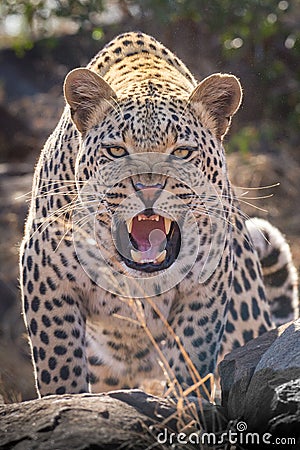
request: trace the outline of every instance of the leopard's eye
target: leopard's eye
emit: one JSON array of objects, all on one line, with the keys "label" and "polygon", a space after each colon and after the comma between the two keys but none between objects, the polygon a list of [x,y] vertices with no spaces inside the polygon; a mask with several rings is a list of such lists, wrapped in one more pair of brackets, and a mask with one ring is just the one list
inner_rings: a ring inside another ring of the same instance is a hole
[{"label": "leopard's eye", "polygon": [[125,156],[129,154],[128,153],[123,147],[115,146],[103,146],[106,151],[108,155],[114,158],[120,158]]},{"label": "leopard's eye", "polygon": [[192,154],[195,150],[194,149],[182,148],[178,148],[174,150],[173,151],[171,154],[178,158],[183,159],[188,159]]}]

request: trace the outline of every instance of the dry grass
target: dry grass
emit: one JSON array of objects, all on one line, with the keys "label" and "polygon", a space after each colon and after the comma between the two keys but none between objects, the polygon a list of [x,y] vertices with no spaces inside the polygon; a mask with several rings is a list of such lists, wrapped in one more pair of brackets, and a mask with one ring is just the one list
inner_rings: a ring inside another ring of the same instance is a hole
[{"label": "dry grass", "polygon": [[[137,320],[129,319],[123,316],[117,315],[117,317],[125,320],[129,320],[142,328],[157,352],[158,362],[161,367],[168,388],[162,395],[175,409],[174,413],[150,429],[144,425],[147,438],[149,442],[147,450],[154,448],[165,448],[158,443],[156,436],[160,430],[167,429],[170,434],[174,432],[174,428],[169,426],[171,421],[176,423],[176,434],[183,433],[187,435],[191,433],[196,433],[200,436],[202,432],[206,430],[206,417],[204,409],[204,403],[208,401],[202,397],[201,389],[207,398],[214,406],[215,382],[214,375],[210,373],[202,378],[184,348],[179,338],[174,331],[155,303],[151,298],[147,297],[146,300],[162,322],[169,336],[175,341],[188,369],[189,374],[194,384],[184,389],[178,382],[175,375],[158,343],[157,343],[148,326],[141,300],[124,298],[123,301],[129,305]],[[221,418],[215,413],[215,431],[221,430]],[[150,390],[151,394],[156,395],[157,391],[152,391],[152,385],[156,390],[158,381],[153,379],[153,386],[150,382],[147,386]],[[176,447],[185,449],[196,448],[188,444]],[[150,441],[155,438],[155,443]],[[208,381],[210,388],[206,386]],[[200,444],[198,448],[202,448]]]}]

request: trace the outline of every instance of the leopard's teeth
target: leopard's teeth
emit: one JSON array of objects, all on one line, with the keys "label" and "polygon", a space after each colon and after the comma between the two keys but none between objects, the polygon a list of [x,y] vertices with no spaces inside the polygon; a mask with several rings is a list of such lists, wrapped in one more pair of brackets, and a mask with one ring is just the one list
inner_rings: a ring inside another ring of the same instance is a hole
[{"label": "leopard's teeth", "polygon": [[168,235],[171,227],[172,221],[168,218],[164,217],[164,221],[165,231],[166,236]]},{"label": "leopard's teeth", "polygon": [[127,220],[126,221],[127,229],[129,234],[131,234],[133,224],[133,220],[132,218]]},{"label": "leopard's teeth", "polygon": [[158,215],[153,215],[149,217],[143,214],[139,214],[137,217],[137,219],[139,222],[142,221],[155,221],[159,222],[160,218],[160,216]]},{"label": "leopard's teeth", "polygon": [[165,251],[167,250],[163,250],[158,256],[155,260],[155,263],[159,264],[161,263],[165,260],[167,252]]},{"label": "leopard's teeth", "polygon": [[155,259],[155,261],[152,260],[147,258],[143,258],[145,257],[144,251],[144,253],[140,251],[131,249],[131,257],[134,262],[141,264],[145,263],[149,263],[153,262],[156,264],[160,264],[165,260],[167,252],[164,249]]},{"label": "leopard's teeth", "polygon": [[131,256],[133,261],[137,263],[140,263],[142,258],[142,253],[140,251],[136,251],[132,249],[131,250]]}]

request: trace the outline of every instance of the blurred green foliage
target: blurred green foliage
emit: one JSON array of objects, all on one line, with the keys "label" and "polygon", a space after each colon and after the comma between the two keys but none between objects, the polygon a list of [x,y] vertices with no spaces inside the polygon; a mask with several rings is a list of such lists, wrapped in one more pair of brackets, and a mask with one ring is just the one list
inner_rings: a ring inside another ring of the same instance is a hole
[{"label": "blurred green foliage", "polygon": [[[39,36],[49,35],[50,20],[66,18],[80,29],[89,30],[93,39],[100,40],[103,36],[100,13],[104,11],[109,13],[112,4],[119,6],[121,12],[126,14],[139,25],[139,21],[157,21],[166,32],[174,30],[180,26],[192,27],[200,32],[206,42],[214,42],[214,53],[218,55],[221,67],[230,67],[244,79],[252,76],[252,89],[249,81],[247,96],[257,96],[256,86],[263,93],[264,103],[257,112],[257,119],[269,123],[268,130],[275,138],[291,130],[298,134],[300,123],[300,0],[141,0],[115,0],[114,2],[102,0],[2,0],[0,7],[0,17],[4,20],[8,17],[22,17],[25,48],[30,48],[31,42]],[[243,151],[250,142],[260,138],[254,131],[246,128],[236,140],[234,147]],[[15,47],[20,54],[22,50],[21,40],[15,39]]]},{"label": "blurred green foliage", "polygon": [[20,32],[25,35],[37,38],[45,33],[49,32],[49,21],[56,19],[67,18],[79,27],[77,29],[84,28],[87,24],[92,27],[93,23],[93,17],[104,11],[104,0],[1,0],[0,7],[0,20],[5,20],[9,17],[20,21]]},{"label": "blurred green foliage", "polygon": [[[221,0],[216,1],[202,0],[138,0],[139,6],[145,16],[153,16],[168,26],[176,23],[179,25],[186,21],[197,27],[209,42],[212,35],[217,41],[217,50],[224,65],[239,69],[244,79],[247,75],[254,74],[253,86],[257,86],[265,99],[265,104],[261,106],[257,112],[257,118],[262,122],[267,122],[268,135],[273,138],[284,138],[291,130],[298,134],[300,126],[300,0]],[[247,127],[239,132],[231,143],[231,148],[243,151],[254,146],[257,141],[264,139],[265,131]],[[247,95],[258,95],[250,91],[249,85]]]},{"label": "blurred green foliage", "polygon": [[55,15],[59,17],[72,17],[72,19],[82,21],[87,19],[90,13],[96,11],[101,12],[103,9],[103,0],[2,0],[2,15],[15,14],[21,14],[25,16],[25,18],[29,25],[32,25],[33,19],[38,17],[46,21],[51,15]]}]

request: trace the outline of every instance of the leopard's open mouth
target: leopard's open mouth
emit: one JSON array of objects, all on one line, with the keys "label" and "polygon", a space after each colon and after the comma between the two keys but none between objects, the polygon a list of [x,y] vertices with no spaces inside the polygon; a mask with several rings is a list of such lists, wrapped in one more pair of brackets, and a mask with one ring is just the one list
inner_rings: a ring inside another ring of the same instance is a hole
[{"label": "leopard's open mouth", "polygon": [[156,213],[151,209],[146,210],[120,224],[117,228],[116,233],[116,242],[119,253],[127,266],[136,270],[148,272],[148,273],[161,270],[166,269],[172,265],[176,259],[179,253],[181,243],[180,230],[177,222]]}]

